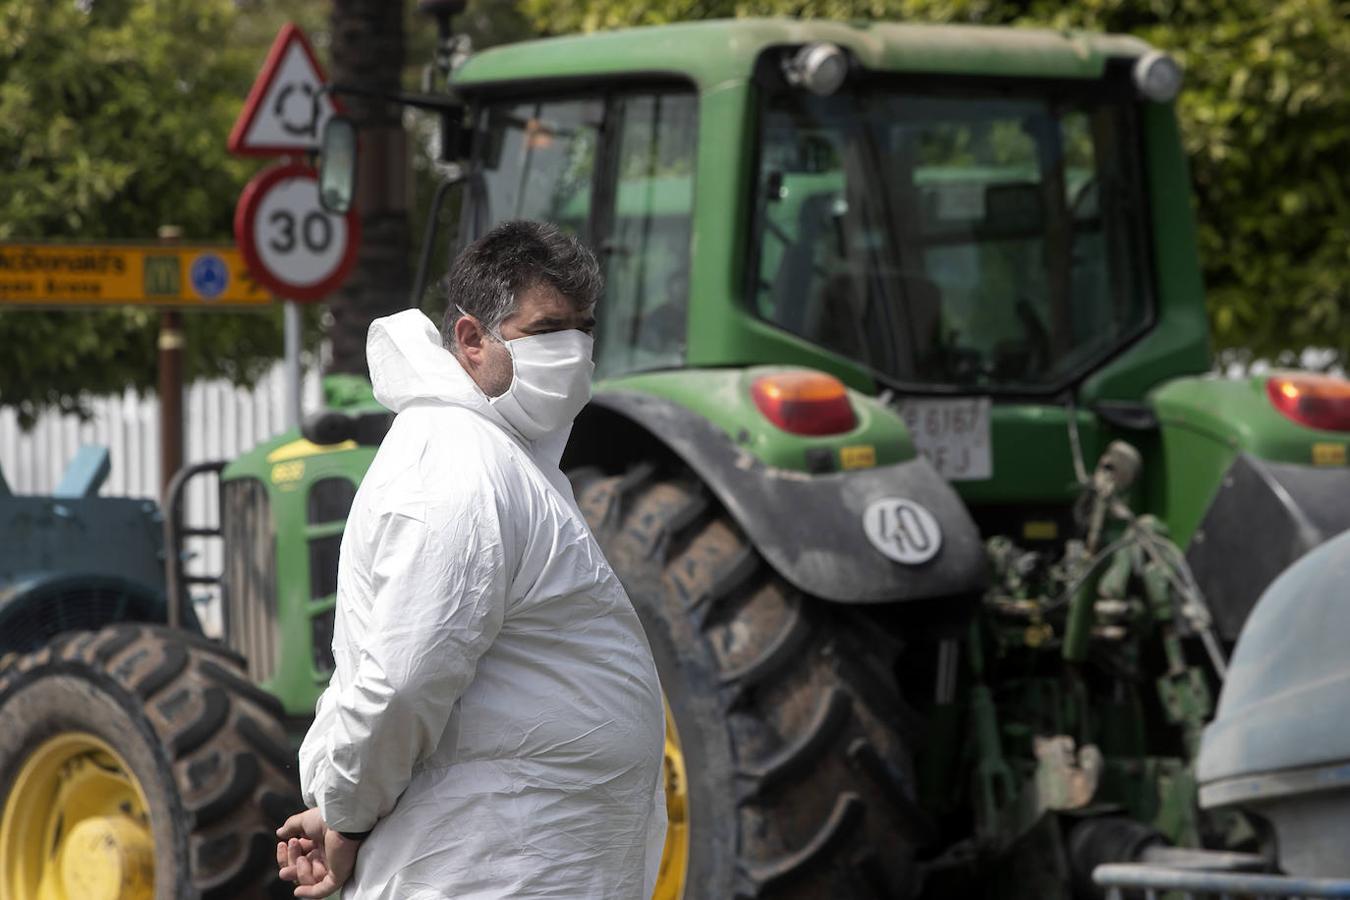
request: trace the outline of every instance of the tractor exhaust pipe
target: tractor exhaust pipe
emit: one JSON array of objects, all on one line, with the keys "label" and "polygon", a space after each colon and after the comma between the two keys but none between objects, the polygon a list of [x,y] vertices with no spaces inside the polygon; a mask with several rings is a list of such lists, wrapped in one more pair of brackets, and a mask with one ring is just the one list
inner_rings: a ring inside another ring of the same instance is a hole
[{"label": "tractor exhaust pipe", "polygon": [[434,17],[437,24],[437,41],[432,64],[423,71],[423,91],[432,92],[436,86],[446,84],[453,70],[456,54],[461,52],[459,37],[455,35],[451,21],[453,16],[462,13],[467,6],[467,0],[418,0],[417,5],[419,12]]}]

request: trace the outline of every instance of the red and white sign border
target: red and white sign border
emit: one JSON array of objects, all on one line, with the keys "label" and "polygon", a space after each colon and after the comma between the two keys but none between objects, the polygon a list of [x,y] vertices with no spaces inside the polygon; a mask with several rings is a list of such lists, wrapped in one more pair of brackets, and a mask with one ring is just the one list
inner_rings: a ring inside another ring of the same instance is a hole
[{"label": "red and white sign border", "polygon": [[[244,145],[244,141],[250,130],[290,45],[293,41],[297,41],[323,84],[327,84],[327,76],[303,31],[295,23],[286,23],[279,32],[272,45],[258,77],[254,82],[228,138],[227,148],[230,153],[243,156],[263,156],[292,155],[302,152],[294,146]],[[346,111],[336,93],[328,93],[337,114],[342,114]]]},{"label": "red and white sign border", "polygon": [[360,219],[353,206],[344,216],[346,224],[346,244],[340,263],[329,276],[314,284],[301,286],[288,283],[276,277],[264,264],[258,252],[253,233],[253,223],[257,208],[273,186],[286,179],[301,178],[313,180],[317,185],[318,175],[314,168],[306,163],[291,161],[268,167],[253,177],[244,188],[235,210],[234,229],[236,241],[250,272],[258,283],[281,297],[306,302],[318,301],[333,291],[344,282],[356,262],[360,240]]}]

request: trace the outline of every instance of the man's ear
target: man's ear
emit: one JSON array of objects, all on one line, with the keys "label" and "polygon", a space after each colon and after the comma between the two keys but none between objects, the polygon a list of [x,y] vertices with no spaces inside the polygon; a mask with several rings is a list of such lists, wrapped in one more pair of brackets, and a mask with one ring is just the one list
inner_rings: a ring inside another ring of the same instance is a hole
[{"label": "man's ear", "polygon": [[481,364],[483,357],[485,337],[483,330],[475,319],[466,315],[459,318],[454,324],[453,329],[456,345],[463,359],[471,365],[476,366]]}]

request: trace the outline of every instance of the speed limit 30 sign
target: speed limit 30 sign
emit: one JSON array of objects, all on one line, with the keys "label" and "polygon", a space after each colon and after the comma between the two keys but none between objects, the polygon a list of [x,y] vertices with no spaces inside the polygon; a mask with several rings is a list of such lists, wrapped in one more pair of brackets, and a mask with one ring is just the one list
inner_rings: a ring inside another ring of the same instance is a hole
[{"label": "speed limit 30 sign", "polygon": [[317,172],[306,164],[295,162],[273,166],[260,172],[246,185],[236,208],[234,226],[237,244],[255,280],[281,297],[302,301],[320,300],[342,283],[355,261],[359,237],[359,219],[354,210],[339,215],[325,210],[319,200]]}]

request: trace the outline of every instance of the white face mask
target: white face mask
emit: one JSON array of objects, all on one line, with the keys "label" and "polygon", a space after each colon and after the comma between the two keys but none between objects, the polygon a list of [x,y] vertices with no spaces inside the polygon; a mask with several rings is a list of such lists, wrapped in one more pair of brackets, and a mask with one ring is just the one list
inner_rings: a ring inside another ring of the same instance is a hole
[{"label": "white face mask", "polygon": [[490,400],[494,408],[526,439],[533,441],[569,425],[591,398],[593,337],[578,330],[565,330],[502,341],[513,361],[513,380],[506,392]]}]

